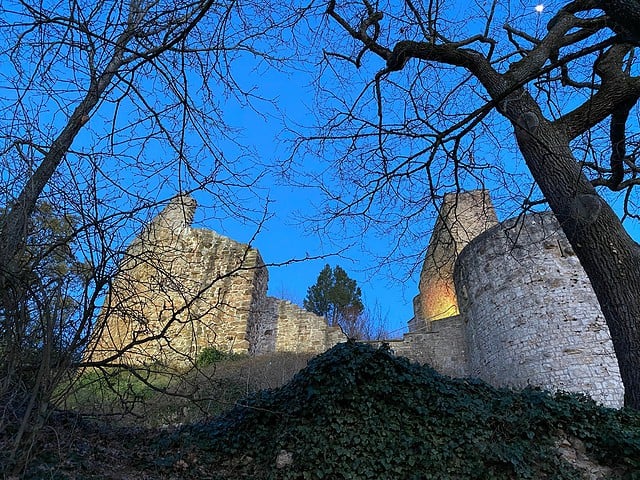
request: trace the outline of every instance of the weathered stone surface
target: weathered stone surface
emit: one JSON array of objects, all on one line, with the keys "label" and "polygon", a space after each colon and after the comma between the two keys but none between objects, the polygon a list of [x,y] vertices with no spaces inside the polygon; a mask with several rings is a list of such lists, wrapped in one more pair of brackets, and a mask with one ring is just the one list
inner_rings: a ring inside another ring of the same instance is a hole
[{"label": "weathered stone surface", "polygon": [[465,377],[469,375],[468,364],[468,356],[464,320],[462,316],[458,315],[451,317],[426,323],[421,332],[412,332],[405,334],[401,341],[388,341],[392,350],[398,355],[404,356],[420,363],[427,363],[439,372],[454,377]]},{"label": "weathered stone surface", "polygon": [[[496,386],[539,386],[546,389],[588,393],[597,401],[608,406],[622,406],[624,392],[609,332],[588,278],[552,213],[526,215],[486,229],[495,219],[485,192],[470,192],[447,197],[430,243],[420,282],[420,293],[414,304],[415,316],[409,323],[409,332],[402,342],[392,342],[392,348],[398,353],[430,365],[448,375],[478,377]],[[447,298],[440,300],[454,306],[449,317],[429,315],[429,304],[439,304],[433,297],[441,294]],[[444,274],[437,274],[437,266],[443,266]],[[479,201],[475,210],[468,205]],[[473,213],[464,216],[458,210]],[[459,207],[450,205],[457,200]],[[454,300],[448,298],[454,291]]]},{"label": "weathered stone surface", "polygon": [[309,312],[288,301],[276,299],[271,299],[275,304],[278,318],[276,344],[275,350],[279,352],[303,352],[308,351],[321,352],[326,350],[328,345],[332,346],[345,340],[344,334],[338,326],[328,327],[325,318]]},{"label": "weathered stone surface", "polygon": [[461,313],[468,319],[466,331],[468,345],[470,374],[495,384],[523,387],[530,384],[546,388],[589,393],[594,399],[608,405],[621,406],[623,399],[623,391],[617,361],[607,326],[590,283],[552,213],[529,215],[507,221],[476,238],[460,254],[454,271]]},{"label": "weathered stone surface", "polygon": [[122,353],[118,361],[135,364],[160,363],[175,365],[192,363],[203,348],[213,347],[230,352],[266,353],[275,351],[322,352],[345,338],[341,331],[327,325],[324,319],[287,302],[267,297],[268,270],[257,250],[211,231],[190,227],[197,204],[189,196],[178,196],[154,219],[132,243],[125,253],[99,317],[98,325],[102,327],[95,335],[89,351],[90,360],[100,361]]}]

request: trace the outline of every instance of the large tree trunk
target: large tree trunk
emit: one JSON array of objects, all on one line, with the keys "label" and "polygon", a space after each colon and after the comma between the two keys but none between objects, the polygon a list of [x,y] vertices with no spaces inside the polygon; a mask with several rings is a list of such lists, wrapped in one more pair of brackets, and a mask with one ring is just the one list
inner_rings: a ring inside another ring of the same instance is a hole
[{"label": "large tree trunk", "polygon": [[[421,24],[420,15],[415,15],[416,20],[425,30],[425,41],[400,40],[390,49],[377,42],[382,13],[368,8],[368,15],[354,27],[337,12],[335,0],[328,3],[327,12],[350,36],[361,42],[364,48],[354,63],[358,66],[362,54],[368,49],[386,61],[386,68],[377,75],[377,80],[392,72],[402,70],[411,57],[438,65],[448,65],[466,69],[482,83],[498,110],[512,123],[521,152],[534,178],[560,223],[590,279],[609,327],[625,388],[625,404],[640,410],[640,247],[628,234],[611,208],[597,193],[582,171],[570,148],[570,140],[614,115],[615,135],[611,140],[617,156],[624,156],[624,144],[619,141],[629,109],[640,97],[640,82],[628,70],[628,56],[633,45],[640,41],[640,0],[575,0],[565,4],[549,22],[546,34],[529,49],[518,47],[518,56],[504,73],[498,72],[491,56],[471,47],[477,41],[495,44],[494,40],[486,38],[490,30],[460,42],[450,42],[436,36],[435,24]],[[587,57],[601,51],[593,66],[593,74],[600,79],[600,88],[590,91],[589,100],[553,123],[545,119],[537,103],[524,87],[542,75],[568,63],[579,56]],[[581,41],[600,41],[594,34],[604,29],[604,24],[618,33],[603,44],[582,48]],[[479,110],[470,114],[464,130],[470,130],[482,115]],[[605,10],[608,18],[574,15],[597,9]],[[620,169],[612,167],[611,184],[618,187],[621,175]],[[461,123],[450,128],[445,136],[463,130]],[[559,64],[559,52],[562,47],[570,47]],[[441,148],[435,141],[432,148]],[[489,16],[487,26],[494,22]]]},{"label": "large tree trunk", "polygon": [[505,113],[514,125],[517,140],[525,161],[567,236],[591,282],[608,325],[619,364],[621,376],[625,387],[625,406],[640,409],[640,344],[640,245],[633,240],[623,227],[620,220],[605,200],[600,197],[582,171],[570,148],[569,140],[560,128],[544,119],[538,105],[525,91],[518,99],[509,103],[509,109]]}]

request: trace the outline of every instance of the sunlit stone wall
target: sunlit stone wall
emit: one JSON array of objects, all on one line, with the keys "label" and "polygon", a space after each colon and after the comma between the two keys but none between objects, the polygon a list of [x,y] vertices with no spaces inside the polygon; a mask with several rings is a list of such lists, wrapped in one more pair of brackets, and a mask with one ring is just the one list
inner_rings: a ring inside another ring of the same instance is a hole
[{"label": "sunlit stone wall", "polygon": [[[93,362],[112,358],[119,363],[140,364],[158,363],[185,366],[192,364],[204,347],[214,347],[223,351],[256,354],[277,351],[322,352],[345,338],[342,332],[328,326],[324,319],[295,306],[283,307],[274,299],[267,297],[268,271],[257,250],[211,231],[191,227],[196,206],[195,200],[187,196],[178,196],[146,227],[127,249],[98,318],[96,331],[85,357]],[[298,342],[278,340],[290,337]]]},{"label": "sunlit stone wall", "polygon": [[428,322],[458,315],[458,310],[453,275],[455,262],[460,251],[474,238],[489,228],[497,224],[497,218],[487,191],[483,190],[449,194],[444,197],[427,251],[420,276],[419,293],[414,300],[414,317],[409,324],[409,332],[419,332],[428,329]]}]

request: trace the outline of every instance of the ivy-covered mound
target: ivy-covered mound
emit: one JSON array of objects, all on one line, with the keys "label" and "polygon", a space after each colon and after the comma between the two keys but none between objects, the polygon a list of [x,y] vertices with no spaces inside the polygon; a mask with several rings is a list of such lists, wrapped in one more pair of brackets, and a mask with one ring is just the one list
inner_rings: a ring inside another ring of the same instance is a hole
[{"label": "ivy-covered mound", "polygon": [[[324,479],[571,479],[594,478],[640,479],[640,415],[626,410],[618,411],[600,407],[585,397],[567,395],[551,396],[547,393],[531,389],[515,392],[493,388],[479,381],[452,379],[393,355],[386,346],[379,349],[350,342],[337,346],[312,360],[290,383],[280,389],[261,392],[213,422],[185,428],[171,437],[165,437],[158,447],[158,453],[167,452],[159,461],[166,465],[189,464],[191,474],[200,473],[208,478]],[[586,477],[587,471],[596,477]]]}]

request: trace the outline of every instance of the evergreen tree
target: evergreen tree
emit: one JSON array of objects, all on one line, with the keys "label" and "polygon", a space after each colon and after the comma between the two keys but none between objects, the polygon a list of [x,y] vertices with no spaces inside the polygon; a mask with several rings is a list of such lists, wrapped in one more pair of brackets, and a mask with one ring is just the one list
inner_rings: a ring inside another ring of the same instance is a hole
[{"label": "evergreen tree", "polygon": [[361,338],[363,333],[360,327],[362,314],[365,309],[361,299],[361,289],[357,286],[357,282],[349,277],[345,270],[338,266],[332,268],[327,264],[321,271],[315,284],[309,288],[303,304],[305,309],[318,315],[324,316],[331,326],[340,325],[348,336],[355,338]]}]

